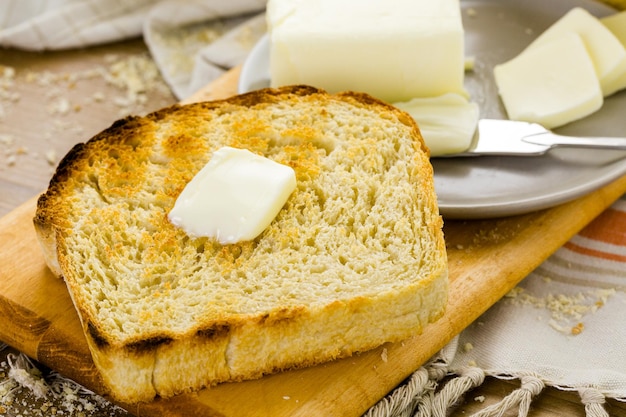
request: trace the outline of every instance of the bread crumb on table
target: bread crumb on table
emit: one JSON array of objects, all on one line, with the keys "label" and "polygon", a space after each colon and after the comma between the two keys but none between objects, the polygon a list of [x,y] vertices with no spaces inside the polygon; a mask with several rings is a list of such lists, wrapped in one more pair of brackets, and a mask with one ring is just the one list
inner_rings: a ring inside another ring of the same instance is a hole
[{"label": "bread crumb on table", "polygon": [[43,373],[37,365],[21,353],[17,353],[3,344],[0,344],[0,357],[4,359],[0,363],[0,415],[5,416],[39,417],[50,416],[101,417],[126,417],[130,415],[124,410],[107,402],[104,398],[53,372]]},{"label": "bread crumb on table", "polygon": [[[506,302],[516,305],[525,306],[531,306],[540,309],[544,309],[549,312],[550,318],[548,322],[549,326],[561,333],[568,335],[579,335],[584,329],[584,324],[581,320],[588,314],[593,314],[600,308],[604,306],[609,297],[615,294],[615,289],[600,289],[590,290],[573,294],[555,294],[549,293],[541,297],[528,293],[523,287],[514,287],[505,297]],[[543,281],[548,284],[552,281],[548,279]],[[542,322],[542,317],[537,319]]]},{"label": "bread crumb on table", "polygon": [[51,149],[50,148],[45,154],[46,159],[49,165],[54,165],[58,159],[55,150]]},{"label": "bread crumb on table", "polygon": [[163,60],[167,65],[166,71],[170,73],[174,77],[191,72],[194,66],[194,58],[199,50],[203,47],[219,38],[224,32],[223,23],[218,20],[214,25],[190,25],[165,32],[158,32],[153,35],[153,42],[160,46],[158,47],[167,54],[167,58]]},{"label": "bread crumb on table", "polygon": [[573,328],[572,326],[571,333],[573,335],[577,335],[581,333],[584,329],[584,325],[582,322],[578,322]]},{"label": "bread crumb on table", "polygon": [[[85,129],[73,115],[79,112],[97,109],[101,112],[113,113],[112,119],[125,117],[131,114],[142,114],[171,103],[158,104],[150,101],[149,95],[154,94],[173,97],[152,58],[145,52],[124,56],[106,55],[91,67],[70,72],[54,72],[50,70],[19,70],[13,67],[0,65],[0,124],[13,113],[24,111],[23,106],[29,106],[29,112],[42,113],[38,117],[46,119],[51,127],[49,131],[42,132],[43,139],[48,140],[55,136],[76,136],[77,141],[85,141]],[[29,155],[31,160],[42,160],[51,166],[58,162],[55,150],[29,154],[28,149],[21,144],[25,139],[5,131],[0,133],[0,168],[21,166],[19,155]],[[41,88],[41,100],[37,108],[32,108],[32,104],[20,103],[21,94],[33,88]],[[103,90],[77,99],[76,90],[98,82],[103,85]]]}]

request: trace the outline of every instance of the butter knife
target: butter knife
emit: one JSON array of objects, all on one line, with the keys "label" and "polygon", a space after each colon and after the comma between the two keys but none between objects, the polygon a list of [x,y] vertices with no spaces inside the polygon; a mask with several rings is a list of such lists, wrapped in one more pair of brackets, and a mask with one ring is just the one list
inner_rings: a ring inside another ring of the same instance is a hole
[{"label": "butter knife", "polygon": [[626,137],[581,137],[558,135],[538,124],[518,121],[491,119],[480,119],[477,129],[470,146],[467,150],[461,153],[447,155],[443,157],[500,155],[517,156],[534,156],[544,154],[551,149],[557,147],[566,147],[626,150]]}]

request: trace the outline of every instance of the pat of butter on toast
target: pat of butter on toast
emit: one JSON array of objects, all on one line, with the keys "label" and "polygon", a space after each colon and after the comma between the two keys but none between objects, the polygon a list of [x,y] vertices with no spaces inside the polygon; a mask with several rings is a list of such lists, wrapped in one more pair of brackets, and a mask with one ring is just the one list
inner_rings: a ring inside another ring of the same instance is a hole
[{"label": "pat of butter on toast", "polygon": [[245,240],[251,240],[257,237],[273,220],[296,187],[295,172],[289,166],[275,162],[244,149],[238,149],[226,146],[215,151],[211,159],[187,185],[176,201],[168,216],[171,222],[184,230],[193,237],[205,236],[217,239],[221,244],[230,244]]}]

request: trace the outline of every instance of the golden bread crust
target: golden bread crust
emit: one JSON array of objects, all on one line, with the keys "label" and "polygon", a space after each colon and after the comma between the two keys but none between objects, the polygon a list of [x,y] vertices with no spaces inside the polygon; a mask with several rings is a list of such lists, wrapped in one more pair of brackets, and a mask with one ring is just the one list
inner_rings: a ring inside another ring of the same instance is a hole
[{"label": "golden bread crust", "polygon": [[[447,295],[447,260],[428,151],[411,116],[366,94],[347,92],[333,95],[305,85],[261,90],[222,100],[166,108],[143,117],[127,117],[84,143],[76,145],[61,161],[47,191],[39,198],[34,224],[48,265],[58,276],[63,276],[78,313],[95,363],[114,398],[127,403],[152,400],[156,395],[166,397],[227,381],[240,381],[291,368],[313,365],[412,336],[443,314]],[[168,222],[167,214],[185,185],[221,145],[245,148],[294,168],[299,186],[271,225],[256,240],[223,246],[207,238],[191,238]]]}]

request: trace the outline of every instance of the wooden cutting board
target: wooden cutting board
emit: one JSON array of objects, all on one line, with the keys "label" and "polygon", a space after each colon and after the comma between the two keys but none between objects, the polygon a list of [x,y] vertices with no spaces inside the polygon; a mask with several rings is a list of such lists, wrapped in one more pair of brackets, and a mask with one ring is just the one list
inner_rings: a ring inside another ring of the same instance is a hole
[{"label": "wooden cutting board", "polygon": [[[450,288],[449,303],[444,317],[426,328],[423,334],[398,344],[389,344],[372,351],[316,367],[281,373],[253,381],[225,384],[196,393],[139,405],[123,406],[135,414],[144,416],[244,416],[248,415],[297,416],[324,415],[359,416],[401,382],[512,288],[545,259],[626,191],[626,176],[599,190],[578,200],[550,209],[515,217],[475,221],[445,221],[445,228],[450,270]],[[34,198],[0,219],[0,339],[66,376],[101,394],[106,394],[90,356],[79,322],[64,284],[49,272],[42,257],[32,224],[36,202]],[[187,101],[221,98],[235,93],[239,69],[235,69]]]}]

